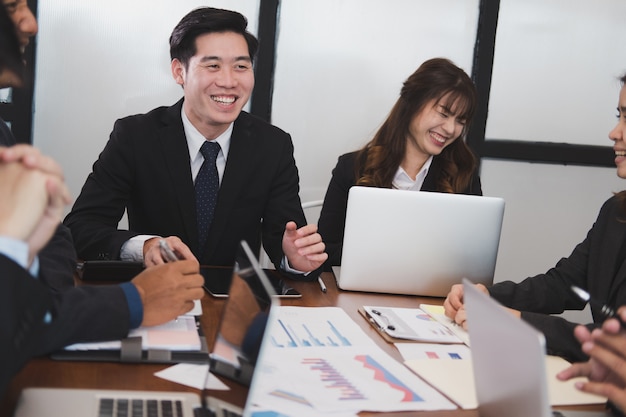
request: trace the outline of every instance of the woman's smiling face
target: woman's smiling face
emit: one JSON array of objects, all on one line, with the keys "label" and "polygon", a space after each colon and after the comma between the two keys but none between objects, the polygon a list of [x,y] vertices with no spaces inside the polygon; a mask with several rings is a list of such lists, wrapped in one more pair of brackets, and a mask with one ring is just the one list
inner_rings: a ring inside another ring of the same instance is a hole
[{"label": "woman's smiling face", "polygon": [[422,153],[426,156],[437,155],[441,153],[443,149],[460,137],[466,124],[466,120],[458,116],[455,112],[456,103],[449,109],[443,104],[447,102],[445,95],[438,101],[432,100],[426,104],[422,110],[414,116],[409,126],[409,131],[408,146],[412,146]]}]

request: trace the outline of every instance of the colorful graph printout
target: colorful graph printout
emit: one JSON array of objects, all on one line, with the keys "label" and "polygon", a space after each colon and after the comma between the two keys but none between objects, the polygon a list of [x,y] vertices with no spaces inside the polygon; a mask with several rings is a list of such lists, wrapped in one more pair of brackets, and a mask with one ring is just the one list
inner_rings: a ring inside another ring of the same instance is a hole
[{"label": "colorful graph printout", "polygon": [[281,306],[278,321],[278,326],[272,326],[271,338],[273,346],[279,348],[340,347],[346,347],[364,345],[372,345],[373,341],[367,336],[341,308],[333,307],[289,307]]},{"label": "colorful graph printout", "polygon": [[268,326],[272,342],[264,353],[263,363],[255,369],[256,375],[261,379],[262,392],[255,392],[252,399],[260,408],[285,410],[290,409],[312,409],[319,414],[370,411],[444,410],[457,408],[451,402],[403,365],[382,350],[343,309],[335,307],[302,307],[280,306],[275,318]]}]

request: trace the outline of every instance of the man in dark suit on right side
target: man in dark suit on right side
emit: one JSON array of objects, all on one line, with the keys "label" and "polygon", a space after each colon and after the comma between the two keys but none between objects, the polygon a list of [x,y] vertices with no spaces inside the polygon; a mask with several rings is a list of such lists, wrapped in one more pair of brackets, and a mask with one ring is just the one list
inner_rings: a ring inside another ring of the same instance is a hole
[{"label": "man in dark suit on right side", "polygon": [[[182,87],[184,98],[170,107],[159,107],[145,114],[131,116],[117,121],[106,146],[96,162],[72,210],[64,222],[71,230],[79,257],[83,259],[104,259],[143,260],[147,266],[164,262],[157,245],[158,237],[164,237],[181,258],[198,258],[201,264],[232,266],[240,240],[245,240],[257,251],[262,245],[276,267],[303,279],[316,279],[316,271],[328,257],[315,224],[307,225],[299,196],[299,178],[293,155],[293,145],[289,134],[241,110],[250,98],[254,84],[253,62],[258,44],[257,40],[247,29],[247,19],[237,12],[204,7],[189,12],[175,27],[170,38],[171,69],[174,80]],[[118,230],[118,224],[126,209],[130,230]]]}]

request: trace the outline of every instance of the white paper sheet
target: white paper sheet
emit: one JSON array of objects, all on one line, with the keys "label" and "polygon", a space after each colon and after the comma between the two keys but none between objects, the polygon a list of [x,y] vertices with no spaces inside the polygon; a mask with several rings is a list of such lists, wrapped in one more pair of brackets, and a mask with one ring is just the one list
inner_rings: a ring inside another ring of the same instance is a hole
[{"label": "white paper sheet", "polygon": [[[275,322],[269,326],[272,344],[263,354],[263,364],[257,364],[255,378],[262,378],[257,382],[262,389],[253,391],[253,402],[265,408],[279,408],[287,415],[298,415],[295,409],[307,404],[319,413],[372,411],[441,410],[456,409],[455,405],[401,364],[383,351],[347,314],[343,309],[336,307],[283,307],[279,311]],[[286,404],[293,404],[293,410]]]},{"label": "white paper sheet", "polygon": [[[142,337],[142,349],[161,349],[181,351],[198,351],[201,347],[201,343],[195,321],[195,317],[186,315],[182,315],[176,319],[161,325],[146,327],[140,327],[130,331],[128,337]],[[80,343],[67,346],[65,350],[114,350],[121,349],[121,341],[110,341],[90,343]]]},{"label": "white paper sheet", "polygon": [[213,390],[229,390],[229,387],[218,378],[212,374],[210,374],[207,380],[208,364],[204,365],[191,364],[181,363],[182,364],[177,364],[155,373],[154,375],[160,378],[201,390],[206,379],[206,384],[205,388]]}]

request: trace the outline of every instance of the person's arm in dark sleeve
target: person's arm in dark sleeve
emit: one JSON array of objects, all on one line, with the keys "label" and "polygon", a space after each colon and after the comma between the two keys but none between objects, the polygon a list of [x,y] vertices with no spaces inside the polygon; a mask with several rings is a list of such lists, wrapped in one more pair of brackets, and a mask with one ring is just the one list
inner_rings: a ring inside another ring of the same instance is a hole
[{"label": "person's arm in dark sleeve", "polygon": [[330,270],[332,265],[341,265],[342,249],[344,234],[349,189],[354,185],[355,181],[354,167],[355,161],[355,153],[350,153],[340,157],[336,166],[333,170],[331,179],[325,195],[323,206],[321,210],[318,222],[318,230],[326,246],[326,251],[329,257],[325,264],[325,270]]},{"label": "person's arm in dark sleeve", "polygon": [[40,264],[39,271],[39,279],[48,287],[55,292],[74,286],[74,275],[76,268],[77,257],[70,231],[66,226],[60,224],[48,244],[39,252],[38,256]]}]

